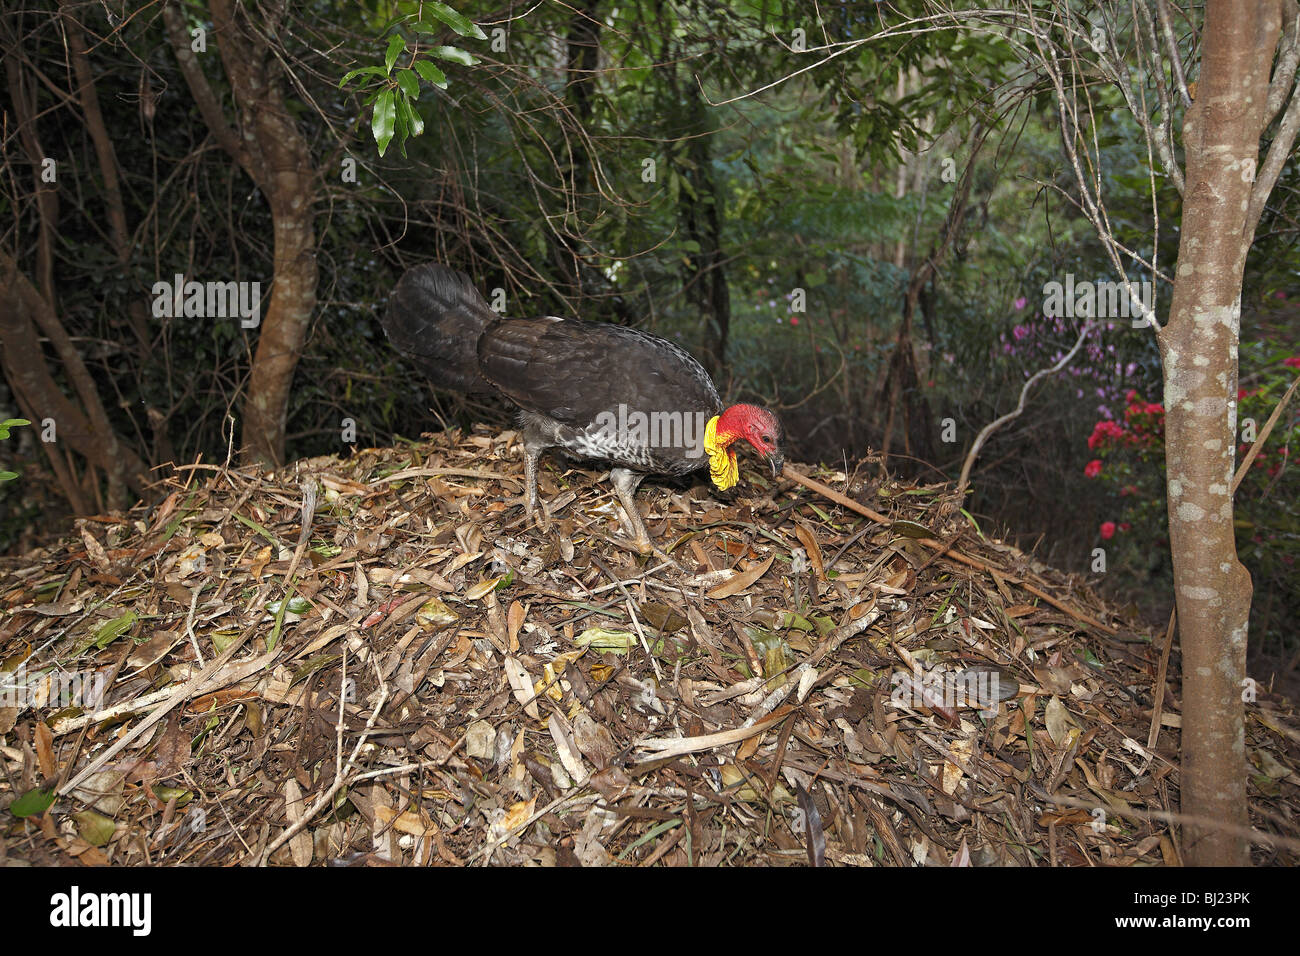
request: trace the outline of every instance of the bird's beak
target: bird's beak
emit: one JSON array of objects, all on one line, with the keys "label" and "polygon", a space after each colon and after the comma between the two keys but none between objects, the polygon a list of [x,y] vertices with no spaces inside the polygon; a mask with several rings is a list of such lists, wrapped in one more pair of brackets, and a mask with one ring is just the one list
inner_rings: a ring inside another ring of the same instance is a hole
[{"label": "bird's beak", "polygon": [[767,457],[771,468],[773,477],[778,477],[782,472],[784,464],[784,457],[778,450]]}]

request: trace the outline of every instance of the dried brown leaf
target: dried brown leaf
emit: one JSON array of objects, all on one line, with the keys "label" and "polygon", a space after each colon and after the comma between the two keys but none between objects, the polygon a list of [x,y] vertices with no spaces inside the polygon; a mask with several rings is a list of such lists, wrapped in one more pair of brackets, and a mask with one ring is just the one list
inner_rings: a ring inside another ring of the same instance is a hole
[{"label": "dried brown leaf", "polygon": [[53,749],[53,735],[49,726],[43,722],[37,722],[34,727],[34,741],[37,760],[40,771],[47,781],[53,781],[59,773]]},{"label": "dried brown leaf", "polygon": [[826,580],[821,549],[813,531],[801,523],[795,523],[795,533],[803,546],[819,580]]},{"label": "dried brown leaf", "polygon": [[744,591],[759,580],[769,569],[775,558],[775,554],[768,556],[766,561],[739,574],[708,592],[708,597],[717,600],[733,596]]}]

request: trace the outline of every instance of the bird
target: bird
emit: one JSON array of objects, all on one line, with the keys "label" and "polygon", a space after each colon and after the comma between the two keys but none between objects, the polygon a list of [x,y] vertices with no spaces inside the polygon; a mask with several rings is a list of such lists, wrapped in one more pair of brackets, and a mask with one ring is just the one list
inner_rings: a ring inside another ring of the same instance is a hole
[{"label": "bird", "polygon": [[611,482],[628,520],[634,545],[642,555],[655,550],[635,502],[635,493],[646,475],[680,476],[707,467],[712,485],[723,491],[738,483],[737,448],[747,444],[779,475],[784,465],[784,435],[780,419],[767,408],[747,403],[724,405],[709,374],[686,350],[660,336],[636,328],[569,317],[546,316],[508,318],[492,310],[466,274],[439,263],[421,263],[406,270],[391,293],[381,323],[392,346],[422,372],[435,387],[465,394],[498,394],[517,407],[525,460],[525,512],[535,521],[538,461],[549,448],[558,448],[574,458],[609,463]]}]

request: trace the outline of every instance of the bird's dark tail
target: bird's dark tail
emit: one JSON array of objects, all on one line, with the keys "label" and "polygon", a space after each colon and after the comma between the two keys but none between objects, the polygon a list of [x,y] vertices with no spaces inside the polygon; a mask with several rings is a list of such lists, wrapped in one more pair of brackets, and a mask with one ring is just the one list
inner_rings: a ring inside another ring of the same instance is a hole
[{"label": "bird's dark tail", "polygon": [[395,348],[420,368],[435,386],[464,393],[493,391],[479,373],[477,350],[478,340],[486,328],[501,318],[489,308],[466,274],[438,264],[426,264],[409,268],[400,279],[390,298],[382,323],[389,340]]}]

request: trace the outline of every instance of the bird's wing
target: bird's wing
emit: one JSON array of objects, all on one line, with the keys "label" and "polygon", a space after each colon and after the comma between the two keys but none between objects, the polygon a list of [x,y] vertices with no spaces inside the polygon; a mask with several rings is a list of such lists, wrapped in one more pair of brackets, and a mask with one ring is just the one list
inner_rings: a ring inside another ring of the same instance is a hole
[{"label": "bird's wing", "polygon": [[484,378],[523,409],[547,416],[565,425],[582,427],[592,423],[601,412],[616,410],[620,404],[639,411],[704,411],[713,416],[721,409],[718,394],[706,371],[683,349],[653,334],[621,326],[570,319],[546,317],[500,321],[491,327],[478,341],[479,368]]}]

